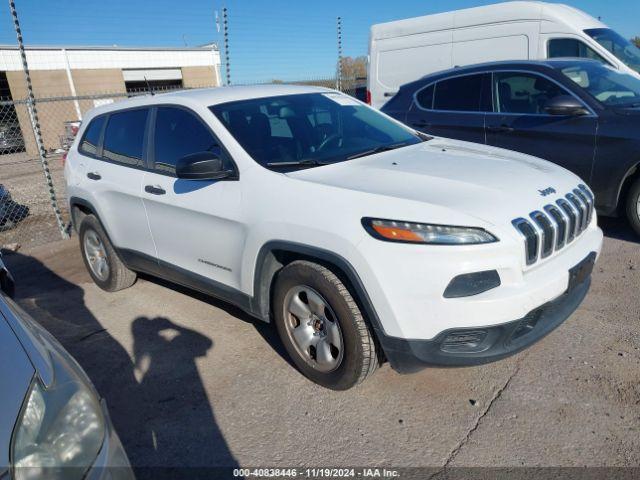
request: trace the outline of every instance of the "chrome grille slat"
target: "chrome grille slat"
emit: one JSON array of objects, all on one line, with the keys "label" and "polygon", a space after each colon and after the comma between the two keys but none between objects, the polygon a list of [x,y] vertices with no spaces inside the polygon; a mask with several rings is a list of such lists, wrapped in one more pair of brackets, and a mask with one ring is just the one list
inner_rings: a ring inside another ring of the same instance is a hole
[{"label": "chrome grille slat", "polygon": [[543,208],[551,220],[554,224],[556,231],[556,236],[555,249],[558,250],[564,247],[566,241],[568,221],[562,213],[560,209],[553,205],[547,205]]},{"label": "chrome grille slat", "polygon": [[583,225],[585,221],[584,217],[586,213],[586,210],[583,205],[573,193],[568,193],[565,197],[573,206],[578,213],[578,216],[576,228],[576,236],[580,234],[582,230]]},{"label": "chrome grille slat", "polygon": [[567,217],[569,221],[567,235],[567,242],[565,243],[570,243],[575,238],[576,234],[576,229],[578,217],[575,209],[567,200],[563,199],[559,199],[556,203],[558,204],[564,213]]},{"label": "chrome grille slat", "polygon": [[582,191],[578,189],[574,189],[573,192],[576,197],[584,204],[586,213],[585,214],[584,223],[581,230],[583,230],[589,225],[590,221],[590,215],[591,210],[590,203],[587,198]]},{"label": "chrome grille slat", "polygon": [[524,239],[526,265],[530,266],[562,249],[570,243],[589,227],[595,213],[595,199],[590,190],[584,184],[577,187],[563,197],[556,200],[555,204],[547,204],[541,209],[530,213],[528,218],[518,218],[512,221],[513,225]]},{"label": "chrome grille slat", "polygon": [[555,230],[552,223],[546,215],[540,211],[535,211],[530,214],[530,216],[534,223],[541,230],[539,250],[541,253],[541,258],[545,258],[551,255],[554,249],[555,239]]},{"label": "chrome grille slat", "polygon": [[582,184],[578,186],[579,189],[585,197],[588,204],[589,209],[588,220],[588,224],[590,224],[593,218],[593,215],[595,211],[595,199],[593,195],[589,189],[584,185]]},{"label": "chrome grille slat", "polygon": [[538,260],[539,242],[539,236],[536,229],[532,226],[530,222],[523,218],[519,218],[512,221],[513,225],[516,229],[525,239],[525,249],[526,253],[525,257],[527,265],[530,265],[534,263]]}]

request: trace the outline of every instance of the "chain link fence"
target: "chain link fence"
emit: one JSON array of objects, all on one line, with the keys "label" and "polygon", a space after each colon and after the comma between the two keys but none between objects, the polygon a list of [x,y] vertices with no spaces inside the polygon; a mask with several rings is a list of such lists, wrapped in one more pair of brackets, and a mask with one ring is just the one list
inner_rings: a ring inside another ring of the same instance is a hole
[{"label": "chain link fence", "polygon": [[[0,100],[0,247],[12,249],[20,247],[36,247],[62,238],[51,203],[49,187],[45,179],[28,111],[28,99],[14,100],[5,98]],[[82,115],[96,106],[120,101],[131,97],[150,94],[146,88],[125,92],[98,93],[91,95],[44,97],[36,99],[42,139],[46,153],[45,158],[52,178],[54,194],[61,212],[64,224],[69,232],[69,215],[63,171],[64,167],[63,160],[65,152],[70,146],[80,125],[78,112]],[[364,88],[361,79],[343,79],[340,83],[343,92],[362,99]],[[335,89],[339,83],[335,77],[309,79],[286,82],[293,84],[318,86]],[[176,88],[154,88],[154,93],[160,93],[177,90]]]}]

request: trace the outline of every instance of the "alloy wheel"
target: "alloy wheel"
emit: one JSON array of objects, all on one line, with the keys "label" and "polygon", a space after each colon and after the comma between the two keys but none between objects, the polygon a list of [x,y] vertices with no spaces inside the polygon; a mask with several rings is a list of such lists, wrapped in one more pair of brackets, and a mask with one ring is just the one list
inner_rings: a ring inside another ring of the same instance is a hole
[{"label": "alloy wheel", "polygon": [[286,332],[300,357],[311,367],[321,372],[331,372],[339,367],[343,358],[344,345],[342,332],[336,316],[328,303],[321,294],[309,287],[300,285],[292,288],[285,294],[284,307],[284,315]]}]

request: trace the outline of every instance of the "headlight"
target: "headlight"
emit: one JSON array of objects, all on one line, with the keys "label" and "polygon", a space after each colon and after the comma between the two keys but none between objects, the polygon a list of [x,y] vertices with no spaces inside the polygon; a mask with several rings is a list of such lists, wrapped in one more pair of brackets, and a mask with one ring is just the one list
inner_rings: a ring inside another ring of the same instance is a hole
[{"label": "headlight", "polygon": [[11,455],[15,480],[42,478],[83,478],[87,470],[94,462],[103,442],[105,434],[104,417],[96,395],[80,376],[56,354],[52,351],[52,359],[55,365],[55,382],[48,388],[44,388],[37,376],[33,382],[14,431]]},{"label": "headlight", "polygon": [[494,235],[481,228],[427,224],[368,218],[364,218],[362,222],[364,227],[372,236],[381,240],[408,243],[416,243],[442,245],[464,245],[490,243],[499,241]]}]

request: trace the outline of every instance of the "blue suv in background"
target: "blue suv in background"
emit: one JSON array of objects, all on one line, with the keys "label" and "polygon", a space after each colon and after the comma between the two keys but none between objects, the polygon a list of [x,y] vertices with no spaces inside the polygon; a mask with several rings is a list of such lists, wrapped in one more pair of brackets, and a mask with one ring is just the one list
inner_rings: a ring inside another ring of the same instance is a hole
[{"label": "blue suv in background", "polygon": [[560,59],[541,62],[523,61],[497,62],[452,69],[425,77],[401,87],[398,93],[382,107],[382,111],[416,129],[429,134],[480,143],[522,152],[552,161],[579,175],[595,192],[597,212],[608,217],[625,213],[633,229],[640,235],[640,80],[595,61],[580,59]]}]

